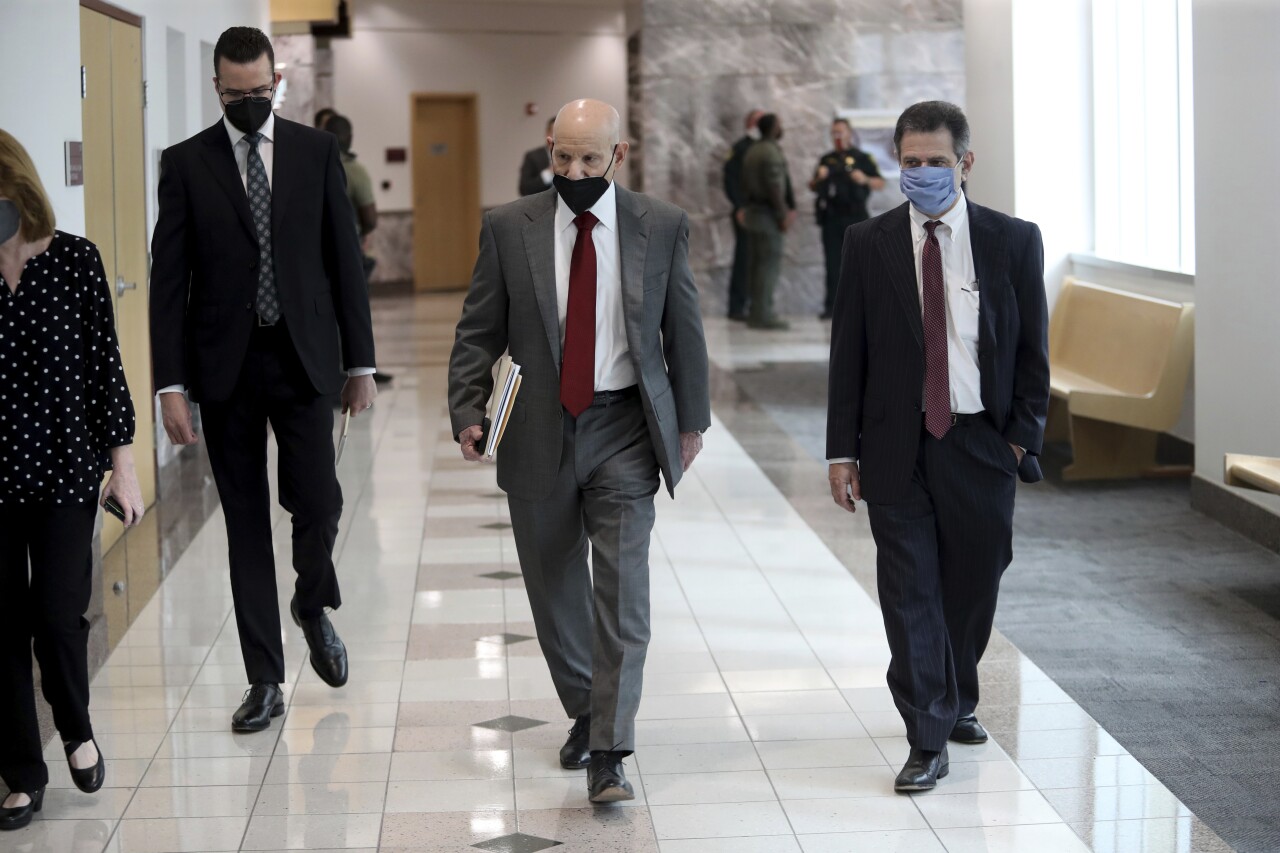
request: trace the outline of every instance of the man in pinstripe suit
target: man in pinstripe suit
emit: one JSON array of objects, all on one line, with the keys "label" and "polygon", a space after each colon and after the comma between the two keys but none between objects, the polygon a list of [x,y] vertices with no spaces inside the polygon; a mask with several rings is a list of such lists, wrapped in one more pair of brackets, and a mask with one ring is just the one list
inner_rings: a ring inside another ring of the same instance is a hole
[{"label": "man in pinstripe suit", "polygon": [[967,119],[957,106],[937,101],[915,104],[900,116],[894,134],[907,204],[847,229],[833,319],[827,435],[830,487],[834,501],[851,513],[865,499],[877,548],[878,590],[892,656],[887,681],[906,726],[911,753],[894,786],[898,792],[929,790],[948,772],[947,742],[983,743],[988,735],[975,716],[979,687],[977,666],[991,633],[1001,575],[1011,561],[1012,521],[1017,477],[1028,483],[1042,479],[1038,462],[1049,396],[1046,304],[1041,236],[1037,226],[968,202],[961,187],[973,165]]}]

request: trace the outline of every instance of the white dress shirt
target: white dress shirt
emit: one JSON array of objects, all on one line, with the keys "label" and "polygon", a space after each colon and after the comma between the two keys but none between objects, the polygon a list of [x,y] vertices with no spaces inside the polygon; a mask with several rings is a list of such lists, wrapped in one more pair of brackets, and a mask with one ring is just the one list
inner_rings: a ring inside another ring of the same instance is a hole
[{"label": "white dress shirt", "polygon": [[[245,133],[237,128],[224,116],[223,124],[227,131],[233,147],[233,153],[241,180],[247,191],[247,171],[248,155],[250,146]],[[258,148],[266,173],[269,185],[272,185],[274,156],[274,129],[275,123],[274,112],[271,112],[259,131],[264,137],[259,143]]]},{"label": "white dress shirt", "polygon": [[[980,287],[975,272],[967,211],[967,201],[962,190],[954,207],[940,218],[941,223],[935,230],[941,251],[947,314],[948,359],[952,412],[968,414],[982,411],[978,350]],[[923,307],[922,251],[928,235],[923,224],[931,219],[911,205],[909,212],[918,293]]]},{"label": "white dress shirt", "polygon": [[[248,156],[250,146],[245,133],[234,126],[224,114],[223,124],[232,144],[233,154],[242,183],[247,193],[247,178]],[[257,146],[264,166],[269,186],[273,183],[274,143],[274,112],[271,112],[259,131],[264,136]],[[377,369],[370,367],[348,369],[347,373],[348,377],[374,374]],[[159,389],[158,394],[185,392],[185,385],[178,384]]]},{"label": "white dress shirt", "polygon": [[[589,211],[600,221],[591,231],[596,257],[596,330],[594,388],[595,392],[620,390],[636,384],[637,379],[626,336],[623,307],[616,193],[614,183],[610,181],[609,187]],[[560,341],[563,352],[572,254],[579,230],[574,224],[575,214],[558,195],[555,219],[555,267]]]}]

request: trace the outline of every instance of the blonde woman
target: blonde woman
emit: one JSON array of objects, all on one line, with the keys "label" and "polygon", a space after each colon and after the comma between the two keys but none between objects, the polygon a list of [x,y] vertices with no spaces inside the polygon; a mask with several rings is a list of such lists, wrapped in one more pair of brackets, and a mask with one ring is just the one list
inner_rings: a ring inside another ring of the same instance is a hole
[{"label": "blonde woman", "polygon": [[[37,721],[31,661],[32,647],[40,665],[43,694],[50,704],[76,786],[90,794],[103,786],[106,766],[94,740],[90,719],[87,650],[89,624],[84,618],[92,592],[92,541],[99,502],[110,500],[121,510],[126,525],[136,525],[143,515],[143,504],[131,453],[135,419],[115,336],[109,287],[99,252],[89,241],[54,229],[54,213],[29,155],[12,136],[0,128],[0,733],[0,777],[10,789],[0,806],[0,831],[24,828],[41,809],[48,778]],[[98,486],[106,470],[112,475],[100,495]]]}]

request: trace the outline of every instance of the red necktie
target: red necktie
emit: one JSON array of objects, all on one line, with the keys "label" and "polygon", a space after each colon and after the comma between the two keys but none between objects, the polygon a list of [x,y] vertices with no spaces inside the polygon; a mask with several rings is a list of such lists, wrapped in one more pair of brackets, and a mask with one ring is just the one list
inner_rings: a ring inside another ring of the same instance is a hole
[{"label": "red necktie", "polygon": [[597,268],[596,255],[591,231],[599,220],[589,211],[573,219],[578,231],[571,258],[564,345],[560,382],[560,400],[570,414],[576,417],[592,405],[594,394]]},{"label": "red necktie", "polygon": [[925,223],[928,236],[922,250],[923,316],[925,360],[925,425],[928,432],[940,441],[952,426],[949,376],[946,307],[940,245],[935,231],[941,221],[930,221]]}]

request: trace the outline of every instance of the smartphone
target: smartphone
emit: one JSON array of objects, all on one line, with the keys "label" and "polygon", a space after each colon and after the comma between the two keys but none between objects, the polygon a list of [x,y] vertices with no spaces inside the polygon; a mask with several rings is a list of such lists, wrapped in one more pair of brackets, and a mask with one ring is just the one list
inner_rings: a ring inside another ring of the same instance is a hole
[{"label": "smartphone", "polygon": [[123,509],[118,503],[113,496],[109,496],[103,504],[104,509],[122,521],[125,521],[125,513]]}]

